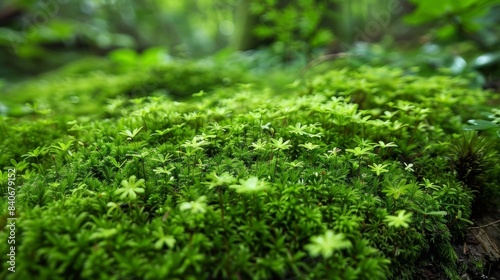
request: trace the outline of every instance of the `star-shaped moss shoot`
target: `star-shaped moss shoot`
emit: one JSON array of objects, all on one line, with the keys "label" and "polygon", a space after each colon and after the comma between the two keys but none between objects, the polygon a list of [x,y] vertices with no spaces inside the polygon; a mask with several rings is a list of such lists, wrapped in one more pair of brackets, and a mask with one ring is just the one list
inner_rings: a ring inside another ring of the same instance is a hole
[{"label": "star-shaped moss shoot", "polygon": [[207,175],[207,178],[211,181],[204,184],[208,185],[208,188],[211,189],[215,187],[226,186],[236,181],[236,178],[227,172],[225,172],[220,175],[218,175],[214,172],[210,173],[212,174]]},{"label": "star-shaped moss shoot", "polygon": [[239,181],[240,184],[228,186],[231,188],[233,188],[239,193],[253,193],[268,189],[269,188],[269,184],[263,180],[259,180],[257,177],[253,176],[245,180],[241,179]]},{"label": "star-shaped moss shoot", "polygon": [[310,142],[308,142],[304,144],[299,144],[299,146],[303,147],[308,150],[311,151],[316,149],[320,147],[319,145],[316,145]]},{"label": "star-shaped moss shoot", "polygon": [[331,257],[335,251],[345,249],[352,247],[352,243],[348,240],[346,240],[345,235],[341,233],[336,234],[331,230],[327,230],[324,234],[316,236],[311,237],[311,243],[305,245],[305,249],[309,252],[310,255],[314,257],[320,255],[322,255],[325,259]]},{"label": "star-shaped moss shoot", "polygon": [[369,165],[370,169],[375,172],[378,177],[381,174],[389,171],[389,170],[385,168],[389,165],[385,164],[378,164],[374,163],[373,165]]},{"label": "star-shaped moss shoot", "polygon": [[274,138],[270,140],[272,141],[271,145],[274,149],[276,151],[281,151],[288,150],[288,149],[293,146],[289,144],[290,140],[288,140],[284,141],[283,138],[280,137],[278,140],[274,139]]},{"label": "star-shaped moss shoot", "polygon": [[181,203],[179,207],[181,211],[185,211],[190,210],[190,212],[194,214],[197,213],[205,213],[206,211],[207,206],[206,201],[206,196],[201,196],[195,201],[185,202]]},{"label": "star-shaped moss shoot", "polygon": [[405,210],[399,210],[397,216],[390,215],[386,216],[385,220],[388,224],[390,226],[397,228],[402,227],[406,228],[409,226],[409,222],[411,222],[411,213],[405,214]]},{"label": "star-shaped moss shoot", "polygon": [[154,235],[157,239],[157,240],[153,246],[157,249],[161,249],[165,245],[169,247],[169,248],[173,248],[176,242],[175,238],[171,235],[166,234],[164,231],[163,227],[160,227],[153,231],[153,237]]},{"label": "star-shaped moss shoot", "polygon": [[121,184],[123,187],[116,190],[114,194],[120,195],[121,200],[122,199],[127,199],[131,201],[135,200],[137,197],[138,192],[140,194],[145,192],[145,188],[141,188],[145,185],[145,180],[143,179],[136,181],[136,176],[134,175],[129,178],[129,180],[122,180]]}]

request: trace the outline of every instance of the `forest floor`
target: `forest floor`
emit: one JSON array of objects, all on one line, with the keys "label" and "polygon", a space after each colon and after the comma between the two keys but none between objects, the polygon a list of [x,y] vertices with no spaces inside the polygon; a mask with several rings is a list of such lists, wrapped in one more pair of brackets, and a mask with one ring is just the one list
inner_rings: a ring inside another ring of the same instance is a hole
[{"label": "forest floor", "polygon": [[[495,209],[491,209],[473,220],[475,224],[469,228],[463,241],[455,243],[453,246],[458,257],[461,279],[466,280],[484,279],[493,280],[500,280],[500,206]],[[441,280],[448,279],[441,269],[433,266],[422,267],[419,279],[434,280]]]}]

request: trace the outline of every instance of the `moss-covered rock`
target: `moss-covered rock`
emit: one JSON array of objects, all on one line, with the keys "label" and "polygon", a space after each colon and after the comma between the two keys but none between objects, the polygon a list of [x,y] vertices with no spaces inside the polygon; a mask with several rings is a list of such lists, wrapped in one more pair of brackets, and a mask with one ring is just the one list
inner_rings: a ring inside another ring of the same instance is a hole
[{"label": "moss-covered rock", "polygon": [[[1,119],[0,166],[11,166],[14,171],[1,173],[0,182],[6,191],[10,176],[15,172],[16,196],[16,274],[7,273],[8,263],[3,263],[2,276],[14,279],[125,279],[292,279],[413,279],[421,266],[431,261],[451,278],[458,278],[457,257],[451,242],[460,238],[469,225],[474,193],[451,166],[454,150],[449,146],[461,131],[464,118],[472,117],[482,106],[489,93],[470,89],[465,81],[447,77],[421,78],[396,69],[367,67],[349,71],[337,70],[286,86],[282,92],[248,84],[227,86],[227,76],[210,67],[190,66],[172,64],[147,72],[128,70],[80,74],[47,82],[29,81],[22,86],[28,92],[38,90],[45,110],[34,107],[32,115]],[[62,102],[73,95],[84,105],[96,101],[96,106],[72,112],[77,105]],[[170,98],[190,95],[199,90],[208,90],[208,95],[199,94],[184,102]],[[6,199],[1,204],[3,224],[10,218]],[[498,169],[492,149],[486,169]],[[9,246],[5,241],[0,246],[3,256],[9,252]],[[146,90],[134,92],[134,87],[142,84]],[[4,241],[9,231],[0,233]],[[10,90],[21,92],[21,86]]]}]

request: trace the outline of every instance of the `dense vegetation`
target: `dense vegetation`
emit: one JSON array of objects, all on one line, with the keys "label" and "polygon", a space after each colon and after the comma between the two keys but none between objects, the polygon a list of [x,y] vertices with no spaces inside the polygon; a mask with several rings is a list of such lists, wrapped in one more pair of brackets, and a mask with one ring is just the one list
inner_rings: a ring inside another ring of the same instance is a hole
[{"label": "dense vegetation", "polygon": [[[112,9],[115,1],[78,1],[79,7],[62,0],[52,1],[11,0],[0,6],[0,53],[0,188],[5,199],[0,200],[0,252],[8,261],[2,261],[0,279],[466,279],[482,279],[494,275],[500,256],[495,241],[485,229],[498,227],[498,219],[488,224],[477,220],[497,212],[500,192],[500,112],[496,87],[500,58],[495,48],[499,41],[495,1],[374,1],[365,0],[365,9],[342,1],[177,1],[122,1],[118,10]],[[44,10],[49,22],[26,25],[15,16],[24,13],[34,18]],[[394,32],[391,36],[366,31],[375,23]],[[405,22],[417,27],[414,42],[404,36]],[[170,30],[175,36],[159,37],[160,27]],[[190,10],[204,14],[200,18],[182,16]],[[349,32],[362,23],[364,34]],[[483,236],[470,241],[474,229]],[[476,246],[493,252],[476,253]],[[422,47],[408,47],[420,40]],[[230,39],[233,27],[239,31]],[[430,31],[417,30],[431,26]]]},{"label": "dense vegetation", "polygon": [[[469,227],[473,201],[483,198],[480,194],[498,193],[498,160],[487,139],[472,132],[463,132],[464,121],[478,116],[491,94],[470,88],[467,80],[442,76],[423,78],[411,72],[387,67],[332,70],[296,81],[278,89],[265,86],[265,82],[248,83],[261,78],[234,72],[223,73],[212,67],[174,62],[153,65],[139,77],[135,67],[116,59],[120,54],[115,53],[110,60],[101,60],[97,70],[79,63],[39,79],[12,87],[6,95],[14,100],[23,92],[37,92],[37,97],[22,94],[35,106],[19,109],[20,118],[2,117],[1,163],[16,169],[18,222],[16,228],[19,240],[15,278],[62,279],[69,277],[120,279],[139,276],[149,279],[215,279],[226,278],[259,279],[324,278],[357,279],[412,278],[421,266],[434,262],[450,277],[458,278],[457,256],[451,245]],[[6,186],[8,172],[2,172],[2,184]],[[142,63],[145,56],[140,56],[132,63]],[[1,209],[7,209],[8,201],[4,199]],[[2,252],[8,251],[7,244],[2,242]],[[199,92],[186,100],[194,90]],[[7,223],[6,212],[1,223]],[[2,232],[3,241],[9,232]]]}]

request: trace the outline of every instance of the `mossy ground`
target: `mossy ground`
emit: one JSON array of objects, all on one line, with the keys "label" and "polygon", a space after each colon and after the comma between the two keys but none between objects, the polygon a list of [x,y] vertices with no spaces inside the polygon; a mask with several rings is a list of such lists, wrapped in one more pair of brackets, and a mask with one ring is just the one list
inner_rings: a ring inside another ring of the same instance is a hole
[{"label": "mossy ground", "polygon": [[[466,80],[446,76],[420,77],[410,71],[385,67],[334,70],[276,86],[270,76],[252,76],[237,68],[204,62],[174,62],[155,64],[145,58],[125,62],[118,54],[94,68],[80,64],[44,77],[6,88],[4,103],[11,109],[10,116],[1,118],[0,166],[16,168],[16,273],[7,273],[8,263],[3,263],[2,278],[9,279],[389,279],[414,279],[429,262],[444,276],[459,279],[459,258],[451,244],[463,239],[469,226],[474,203],[478,201],[477,191],[496,195],[498,191],[498,144],[486,141],[475,151],[479,168],[460,169],[460,143],[469,143],[477,134],[463,132],[463,123],[488,109],[485,105],[491,94],[471,88]],[[2,227],[8,222],[8,200],[2,202]],[[3,191],[7,193],[9,177],[4,169],[0,178]],[[4,257],[9,250],[7,242],[2,242],[0,247]],[[474,172],[474,185],[464,180]],[[5,241],[9,232],[3,230],[0,235]]]}]

